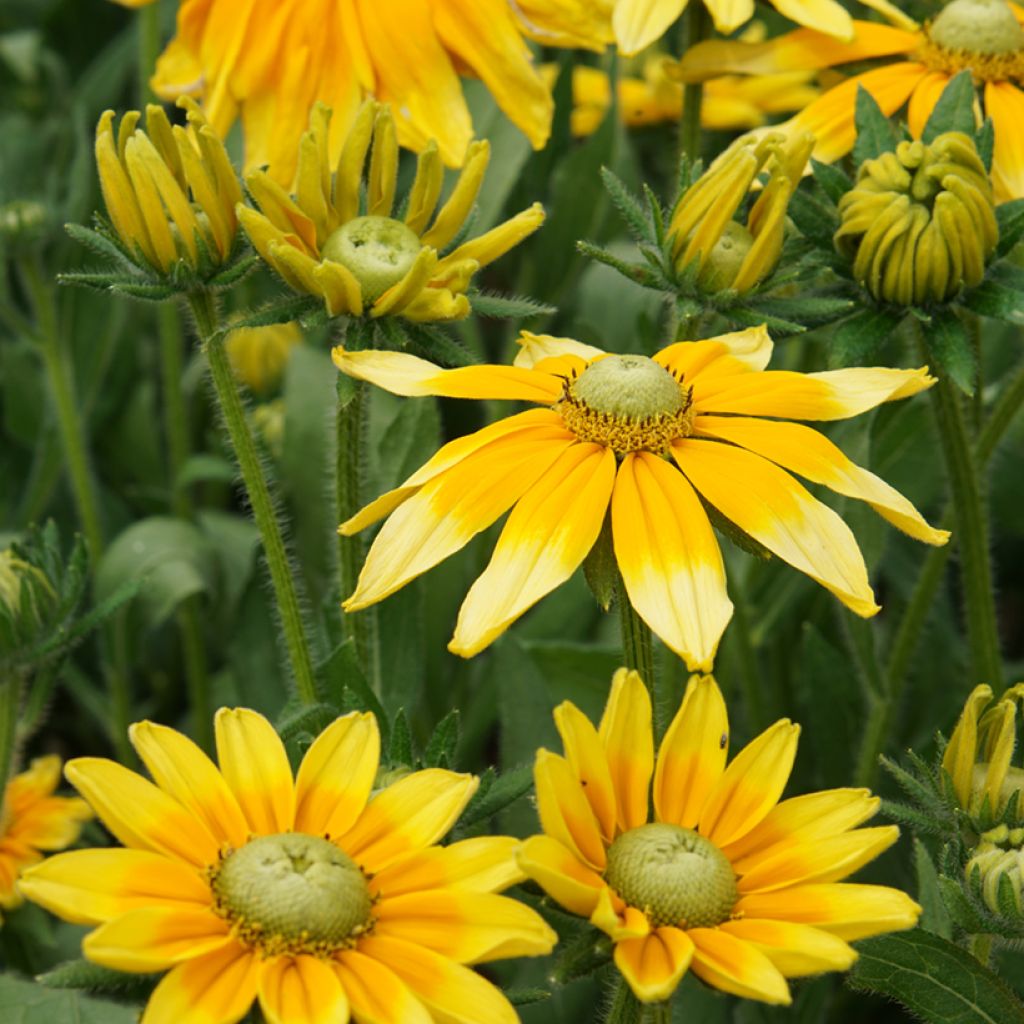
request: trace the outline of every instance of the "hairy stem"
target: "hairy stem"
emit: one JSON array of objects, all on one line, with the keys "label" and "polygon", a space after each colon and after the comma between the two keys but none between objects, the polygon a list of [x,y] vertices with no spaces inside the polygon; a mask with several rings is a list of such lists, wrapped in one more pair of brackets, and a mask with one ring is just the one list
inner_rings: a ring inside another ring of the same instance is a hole
[{"label": "hairy stem", "polygon": [[[701,150],[701,120],[704,90],[704,84],[699,82],[684,84],[682,112],[679,129],[679,149],[680,159],[687,158],[691,161],[699,159]],[[700,2],[694,2],[689,4],[685,14],[683,40],[681,56],[691,47],[708,37],[711,23],[704,4]]]},{"label": "hairy stem", "polygon": [[[650,629],[637,613],[630,601],[623,582],[619,576],[616,592],[617,603],[619,607],[623,654],[626,667],[637,671],[655,699],[652,637]],[[657,700],[653,701],[657,708]]]},{"label": "hairy stem", "polygon": [[643,1016],[643,1005],[635,997],[626,981],[621,975],[617,975],[614,991],[603,1024],[640,1024]]},{"label": "hairy stem", "polygon": [[0,679],[0,819],[3,815],[3,808],[7,784],[13,772],[18,720],[21,703],[22,681],[17,671],[9,668],[3,670],[3,675]]}]

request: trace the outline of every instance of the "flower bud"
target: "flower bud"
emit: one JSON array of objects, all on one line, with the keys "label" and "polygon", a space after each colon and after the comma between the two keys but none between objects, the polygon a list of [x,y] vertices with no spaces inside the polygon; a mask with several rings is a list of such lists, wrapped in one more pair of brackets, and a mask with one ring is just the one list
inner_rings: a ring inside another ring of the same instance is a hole
[{"label": "flower bud", "polygon": [[[9,627],[0,633],[4,638],[5,649],[9,640],[16,649],[36,636],[56,606],[57,594],[50,580],[41,569],[20,557],[13,549],[9,547],[0,551],[0,618],[5,619]],[[14,650],[0,649],[0,658],[12,654]]]},{"label": "flower bud", "polygon": [[1015,920],[1024,920],[1024,905],[1022,901],[1022,876],[1024,872],[1024,828],[1009,829],[1004,825],[982,835],[980,844],[973,852],[965,868],[965,875],[968,885],[989,909],[998,916]]},{"label": "flower bud", "polygon": [[906,306],[948,301],[963,289],[979,285],[999,240],[991,181],[972,140],[961,132],[947,132],[930,143],[902,141],[894,150],[861,164],[855,187],[840,199],[841,226],[833,238],[838,251],[852,262],[852,274],[877,300]]}]

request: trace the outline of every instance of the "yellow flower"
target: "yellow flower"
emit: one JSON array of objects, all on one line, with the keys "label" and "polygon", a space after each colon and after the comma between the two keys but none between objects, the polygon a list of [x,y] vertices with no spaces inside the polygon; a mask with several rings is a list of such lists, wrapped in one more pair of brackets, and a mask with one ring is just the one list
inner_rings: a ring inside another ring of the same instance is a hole
[{"label": "yellow flower", "polygon": [[[442,190],[443,170],[437,147],[429,145],[420,157],[403,219],[393,218],[399,153],[390,108],[369,101],[362,108],[342,150],[333,179],[328,146],[331,112],[321,104],[315,107],[300,146],[298,182],[294,199],[264,170],[247,177],[247,184],[262,213],[240,205],[238,215],[256,250],[294,289],[322,297],[330,315],[398,315],[417,322],[466,318],[471,308],[465,293],[474,273],[512,248],[540,226],[545,216],[539,203],[476,238],[463,242],[442,258],[438,253],[453,242],[473,207],[489,161],[488,142],[473,142],[459,179],[445,203],[433,214]],[[361,209],[362,168],[369,151],[365,209]]]},{"label": "yellow flower", "polygon": [[942,768],[949,775],[957,801],[970,815],[998,820],[1003,814],[1011,797],[1017,793],[1016,821],[1024,821],[1024,768],[1011,766],[1015,746],[1016,706],[1018,701],[1024,702],[1024,682],[1011,688],[996,702],[988,685],[977,685],[965,703],[963,711],[943,756]]},{"label": "yellow flower", "polygon": [[375,500],[339,528],[350,535],[391,514],[372,545],[355,591],[343,605],[351,612],[381,600],[456,551],[511,509],[489,565],[472,587],[460,611],[450,650],[467,658],[484,648],[539,599],[569,578],[593,547],[609,512],[615,557],[632,605],[659,637],[695,671],[708,669],[733,608],[726,594],[724,563],[702,499],[765,547],[836,594],[852,610],[867,617],[878,611],[856,540],[841,518],[789,476],[791,471],[849,497],[866,501],[890,522],[922,541],[942,545],[949,534],[929,527],[909,501],[874,475],[850,461],[815,429],[778,419],[838,420],[915,393],[935,383],[924,370],[846,369],[810,374],[765,370],[773,345],[764,327],[700,341],[678,342],[649,357],[612,355],[570,339],[524,333],[515,366],[483,365],[446,370],[406,353],[333,349],[338,369],[397,394],[526,401],[540,405],[449,443],[399,487]]},{"label": "yellow flower", "polygon": [[761,44],[719,41],[703,42],[686,53],[680,64],[681,73],[692,81],[728,72],[755,75],[822,68],[879,58],[893,59],[887,66],[858,74],[835,86],[780,128],[811,132],[818,140],[813,156],[824,162],[834,161],[851,150],[855,140],[855,101],[859,85],[871,93],[887,116],[908,104],[907,117],[911,137],[919,139],[941,93],[955,73],[969,68],[982,91],[984,114],[992,119],[995,135],[992,175],[997,202],[1024,197],[1024,137],[1019,130],[1024,116],[1024,7],[1001,0],[952,0],[933,21],[920,25],[885,0],[873,0],[867,5],[881,12],[892,25],[855,20],[852,40],[843,43],[813,30],[799,30]]},{"label": "yellow flower", "polygon": [[599,729],[569,701],[553,712],[566,756],[539,749],[533,771],[542,833],[525,840],[517,855],[522,869],[569,912],[586,917],[613,939],[615,964],[640,1001],[668,1000],[688,969],[708,985],[735,995],[783,1005],[791,1002],[786,978],[848,968],[858,956],[848,941],[914,926],[921,909],[904,893],[888,887],[840,882],[897,841],[896,826],[856,828],[875,813],[880,801],[865,789],[836,789],[780,800],[795,758],[799,727],[783,718],[747,745],[727,767],[729,728],[725,702],[712,676],[693,676],[655,759],[650,698],[638,674],[621,669],[616,675]]},{"label": "yellow flower", "polygon": [[[701,111],[701,125],[708,130],[733,130],[753,128],[764,124],[767,115],[800,109],[816,99],[820,91],[810,83],[814,73],[798,71],[752,79],[735,76],[724,76],[711,80],[706,84]],[[666,58],[652,56],[643,65],[643,77],[621,77],[618,82],[620,115],[624,124],[634,127],[678,121],[683,110],[683,86],[666,75]],[[588,136],[600,125],[611,103],[611,86],[607,73],[595,67],[577,64],[572,67],[573,110],[571,116],[571,130],[575,136]],[[542,68],[546,80],[553,84],[559,66],[550,63]]]},{"label": "yellow flower", "polygon": [[262,327],[236,328],[230,331],[225,343],[232,370],[248,389],[261,396],[274,391],[280,383],[293,348],[301,343],[302,335],[298,325],[293,322]]},{"label": "yellow flower", "polygon": [[23,870],[41,860],[43,851],[60,850],[77,841],[82,823],[93,817],[88,806],[82,799],[53,796],[60,780],[61,762],[58,756],[46,756],[32,761],[28,770],[12,778],[6,785],[0,819],[0,907],[8,911],[23,902],[16,883]]},{"label": "yellow flower", "polygon": [[130,110],[122,118],[115,138],[113,110],[103,113],[96,131],[95,154],[104,201],[114,229],[126,248],[160,274],[168,274],[179,261],[196,270],[223,263],[232,252],[237,232],[236,205],[241,199],[241,188],[225,149],[192,101],[183,101],[190,128],[172,127],[162,108],[153,104],[146,108],[146,132],[137,127],[142,114]]},{"label": "yellow flower", "polygon": [[85,938],[82,949],[90,960],[123,972],[170,971],[158,984],[142,1017],[143,1024],[198,1024],[240,1020],[257,997],[268,1021],[294,1024],[333,1024],[350,1019],[388,1024],[425,1024],[453,1020],[516,1023],[516,1015],[501,992],[465,966],[499,958],[547,953],[556,936],[532,910],[494,892],[520,880],[511,837],[481,837],[438,847],[476,789],[477,778],[440,769],[421,770],[375,792],[380,740],[374,716],[355,712],[333,722],[307,750],[294,780],[285,748],[266,719],[247,709],[221,709],[214,720],[220,770],[189,739],[173,730],[146,721],[131,728],[132,743],[157,784],[105,759],[83,758],[68,763],[67,775],[126,849],[87,849],[53,858],[32,870],[23,883],[24,895],[68,920],[98,927]]},{"label": "yellow flower", "polygon": [[176,34],[158,63],[152,86],[166,100],[185,94],[200,96],[208,117],[222,138],[240,117],[244,128],[246,172],[267,165],[276,182],[289,188],[296,172],[298,143],[313,104],[322,101],[335,110],[338,121],[328,140],[328,159],[335,161],[366,95],[394,105],[399,143],[420,151],[435,139],[445,163],[461,167],[474,134],[459,75],[480,77],[508,118],[523,131],[535,149],[544,147],[549,135],[554,103],[537,70],[508,0],[390,0],[384,6],[376,0],[181,0]]},{"label": "yellow flower", "polygon": [[[549,45],[575,45],[601,50],[607,42],[616,41],[621,53],[634,55],[663,36],[686,9],[688,0],[596,0],[516,0],[515,5],[521,8],[530,36]],[[853,32],[853,22],[844,7],[835,0],[770,0],[773,7],[786,17],[804,26],[848,40]],[[703,3],[710,13],[717,30],[724,34],[730,34],[753,18],[755,10],[754,0],[693,0]]]}]

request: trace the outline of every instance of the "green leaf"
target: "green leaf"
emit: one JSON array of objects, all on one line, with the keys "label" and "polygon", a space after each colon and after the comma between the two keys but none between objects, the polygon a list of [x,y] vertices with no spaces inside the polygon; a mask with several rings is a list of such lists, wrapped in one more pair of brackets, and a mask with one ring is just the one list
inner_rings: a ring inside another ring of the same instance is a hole
[{"label": "green leaf", "polygon": [[277,299],[259,308],[244,313],[220,329],[219,334],[225,335],[240,327],[262,327],[300,320],[322,310],[322,300],[312,296],[289,296]]},{"label": "green leaf", "polygon": [[143,582],[140,578],[125,581],[103,600],[99,602],[68,629],[60,628],[40,646],[31,652],[31,659],[41,658],[58,650],[67,648],[75,644],[104,622],[120,607],[133,599],[138,594]]},{"label": "green leaf", "polygon": [[485,790],[482,785],[468,805],[459,823],[460,829],[465,829],[493,817],[529,791],[533,784],[532,765],[523,765],[504,772]]},{"label": "green leaf", "polygon": [[424,752],[423,763],[428,767],[439,767],[450,768],[455,762],[455,752],[459,741],[460,731],[460,717],[458,709],[452,709],[438,724],[431,737]]},{"label": "green leaf", "polygon": [[991,172],[994,150],[995,135],[994,124],[991,117],[986,117],[983,123],[974,135],[976,147],[985,167],[986,171]]},{"label": "green leaf", "polygon": [[940,936],[919,929],[868,939],[856,944],[860,956],[847,978],[852,988],[882,995],[895,1000],[930,1024],[1024,1024],[1024,1007],[1004,982],[967,952]]},{"label": "green leaf", "polygon": [[198,453],[190,456],[181,467],[175,480],[175,487],[183,488],[199,483],[210,482],[232,484],[238,475],[236,468],[227,460],[219,456],[207,453]]},{"label": "green leaf", "polygon": [[388,760],[392,767],[405,766],[412,767],[414,763],[414,756],[411,731],[404,710],[399,708],[392,721]]},{"label": "green leaf", "polygon": [[924,930],[949,940],[952,936],[952,923],[949,912],[942,897],[937,870],[922,840],[914,838],[914,859],[918,885],[917,898],[922,907],[922,915],[918,925]]},{"label": "green leaf", "polygon": [[124,251],[113,241],[101,233],[79,224],[69,223],[64,226],[69,236],[96,254],[111,261],[114,265],[126,272],[138,274],[135,266],[128,258]]},{"label": "green leaf", "polygon": [[135,1024],[138,1018],[138,1010],[106,1000],[92,999],[74,991],[57,991],[5,974],[0,976],[0,1019],[6,1024],[52,1024],[56,1022],[72,1024]]},{"label": "green leaf", "polygon": [[613,268],[628,279],[645,287],[654,288],[669,288],[669,282],[660,278],[658,273],[649,266],[619,258],[607,250],[584,240],[576,242],[576,250],[582,255]]},{"label": "green leaf", "polygon": [[340,705],[343,701],[346,689],[358,697],[362,708],[374,713],[385,739],[389,731],[388,719],[383,707],[366,680],[356,655],[354,641],[350,638],[338,645],[322,665],[318,665],[315,674],[317,678],[324,681],[326,688],[325,696],[329,702]]},{"label": "green leaf", "polygon": [[951,379],[965,394],[972,395],[977,377],[977,360],[975,350],[964,326],[951,310],[943,309],[934,316],[930,325],[926,326],[923,331],[929,351],[935,363],[931,370],[938,370]]},{"label": "green leaf", "polygon": [[789,215],[801,233],[820,247],[831,253],[833,249],[833,236],[840,226],[837,210],[813,190],[801,187],[792,195],[788,209]]},{"label": "green leaf", "polygon": [[1024,270],[1010,263],[1001,263],[990,269],[988,277],[976,288],[964,295],[960,301],[961,305],[983,316],[989,316],[1019,326],[1024,324]]},{"label": "green leaf", "polygon": [[755,299],[747,303],[747,308],[757,311],[763,311],[766,316],[781,318],[807,328],[832,322],[848,314],[855,305],[854,300],[844,297],[810,296],[793,297],[767,297]]},{"label": "green leaf", "polygon": [[921,136],[923,142],[930,143],[940,134],[953,131],[963,132],[974,139],[976,121],[974,110],[976,99],[972,73],[968,68],[952,77],[944,89],[926,123]]},{"label": "green leaf", "polygon": [[506,997],[513,1006],[519,1006],[533,1004],[549,999],[552,995],[551,991],[543,988],[527,987],[508,989],[505,993]]},{"label": "green leaf", "polygon": [[858,166],[866,160],[876,158],[885,152],[895,150],[897,135],[892,125],[880,108],[873,96],[862,85],[858,85],[855,108],[855,123],[857,136],[852,155],[854,164]]},{"label": "green leaf", "polygon": [[657,245],[657,239],[641,202],[627,187],[615,173],[605,166],[600,171],[601,179],[614,205],[624,221],[630,233],[637,242],[644,241]]},{"label": "green leaf", "polygon": [[997,256],[1004,256],[1011,251],[1024,234],[1024,198],[1019,198],[998,205],[995,210],[999,231],[999,240],[997,248]]},{"label": "green leaf", "polygon": [[37,977],[37,981],[49,988],[79,990],[94,994],[115,996],[122,999],[146,1000],[160,976],[156,974],[131,974],[104,967],[84,959],[75,959],[62,964]]},{"label": "green leaf", "polygon": [[558,311],[555,307],[538,302],[528,297],[516,296],[506,296],[477,292],[469,295],[473,312],[481,316],[498,319],[526,318],[543,315],[552,315]]},{"label": "green leaf", "polygon": [[814,178],[828,197],[837,204],[843,195],[852,189],[854,184],[841,168],[834,165],[821,162],[812,158],[811,163]]},{"label": "green leaf", "polygon": [[859,310],[835,328],[829,342],[828,359],[830,367],[861,366],[869,364],[881,346],[896,329],[902,318],[901,314],[886,308],[868,307]]}]

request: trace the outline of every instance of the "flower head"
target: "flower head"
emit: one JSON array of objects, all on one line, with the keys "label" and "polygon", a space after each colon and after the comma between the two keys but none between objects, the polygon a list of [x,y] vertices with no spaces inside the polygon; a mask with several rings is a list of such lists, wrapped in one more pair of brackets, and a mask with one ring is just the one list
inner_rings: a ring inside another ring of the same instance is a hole
[{"label": "flower head", "polygon": [[11,910],[23,902],[16,883],[22,871],[42,859],[43,853],[63,849],[77,840],[83,823],[93,817],[88,805],[82,799],[53,796],[60,781],[61,763],[59,756],[46,756],[32,761],[29,769],[8,781],[0,810],[0,908]]},{"label": "flower head", "polygon": [[129,110],[122,118],[115,137],[113,111],[107,110],[100,119],[96,134],[95,153],[104,202],[114,231],[128,252],[144,265],[167,277],[179,264],[204,277],[228,261],[234,249],[237,232],[235,207],[242,197],[240,184],[223,146],[193,102],[184,99],[189,127],[172,126],[162,108],[153,104],[146,108],[146,131],[138,127],[141,113]]},{"label": "flower head", "polygon": [[1009,814],[1012,824],[1024,824],[1024,768],[1011,766],[1014,752],[1018,702],[1024,702],[1024,684],[1016,684],[996,702],[989,685],[976,686],[965,703],[963,711],[943,756],[942,768],[949,776],[957,802],[971,817],[979,820],[983,826],[1002,819]]},{"label": "flower head", "polygon": [[56,857],[32,870],[22,885],[26,896],[68,920],[98,927],[83,940],[84,954],[93,961],[124,972],[169,971],[151,996],[143,1021],[238,1021],[257,997],[268,1020],[320,1024],[351,1018],[399,1024],[459,1020],[515,1024],[515,1013],[499,991],[463,965],[550,951],[555,935],[531,909],[493,892],[520,880],[511,837],[481,837],[438,847],[477,787],[476,778],[440,769],[420,770],[376,792],[380,739],[373,715],[353,713],[336,720],[309,747],[294,779],[283,744],[267,721],[253,711],[222,709],[215,719],[219,769],[189,740],[173,730],[146,721],[132,727],[130,738],[156,784],[109,760],[85,758],[69,762],[66,774],[125,848],[84,850]]},{"label": "flower head", "polygon": [[638,674],[619,670],[598,729],[569,701],[553,712],[566,755],[538,750],[534,772],[542,834],[526,839],[517,855],[522,869],[569,912],[586,917],[613,939],[615,963],[639,1000],[648,1002],[669,999],[688,969],[715,989],[771,1003],[790,1003],[786,978],[848,968],[857,957],[847,941],[914,926],[921,909],[901,891],[881,886],[841,883],[898,839],[896,826],[857,828],[875,813],[880,802],[865,789],[836,789],[779,801],[793,765],[800,728],[784,718],[742,749],[728,766],[729,724],[724,700],[712,676],[694,676],[655,758],[650,698]]},{"label": "flower head", "polygon": [[878,611],[856,540],[841,518],[802,487],[790,472],[872,505],[885,519],[927,544],[943,544],[949,535],[928,525],[905,497],[848,458],[818,431],[780,418],[836,421],[931,386],[926,370],[848,369],[809,374],[765,370],[773,345],[763,327],[700,341],[678,342],[652,357],[612,355],[574,340],[524,333],[515,366],[471,366],[448,371],[403,352],[333,350],[338,369],[397,394],[520,400],[540,405],[449,443],[398,488],[378,498],[339,528],[348,535],[390,515],[372,546],[347,610],[354,611],[386,597],[451,554],[512,509],[489,565],[472,587],[460,611],[450,650],[467,657],[483,649],[534,603],[571,576],[595,544],[609,511],[614,554],[632,605],[652,629],[695,670],[708,670],[731,611],[721,553],[702,501],[713,507],[750,537],[836,594],[849,608],[866,617]]},{"label": "flower head", "polygon": [[[329,160],[330,111],[322,105],[315,107],[300,146],[297,190],[294,199],[263,170],[247,177],[247,183],[262,212],[239,206],[240,220],[258,252],[296,290],[322,297],[330,315],[400,316],[413,321],[455,320],[469,315],[471,305],[465,293],[475,272],[512,248],[539,227],[545,217],[539,203],[475,239],[462,242],[442,257],[439,252],[452,244],[474,206],[490,158],[487,142],[473,143],[460,176],[447,201],[435,212],[442,188],[443,170],[438,150],[430,144],[420,157],[402,220],[394,216],[398,158],[397,139],[390,109],[371,101],[364,104],[345,143],[334,175]],[[361,199],[363,165],[369,152],[365,207]]]},{"label": "flower head", "polygon": [[233,371],[249,390],[260,396],[264,396],[274,391],[280,383],[290,356],[295,346],[301,343],[301,331],[295,322],[259,327],[242,327],[231,330],[226,339],[225,345]]}]

